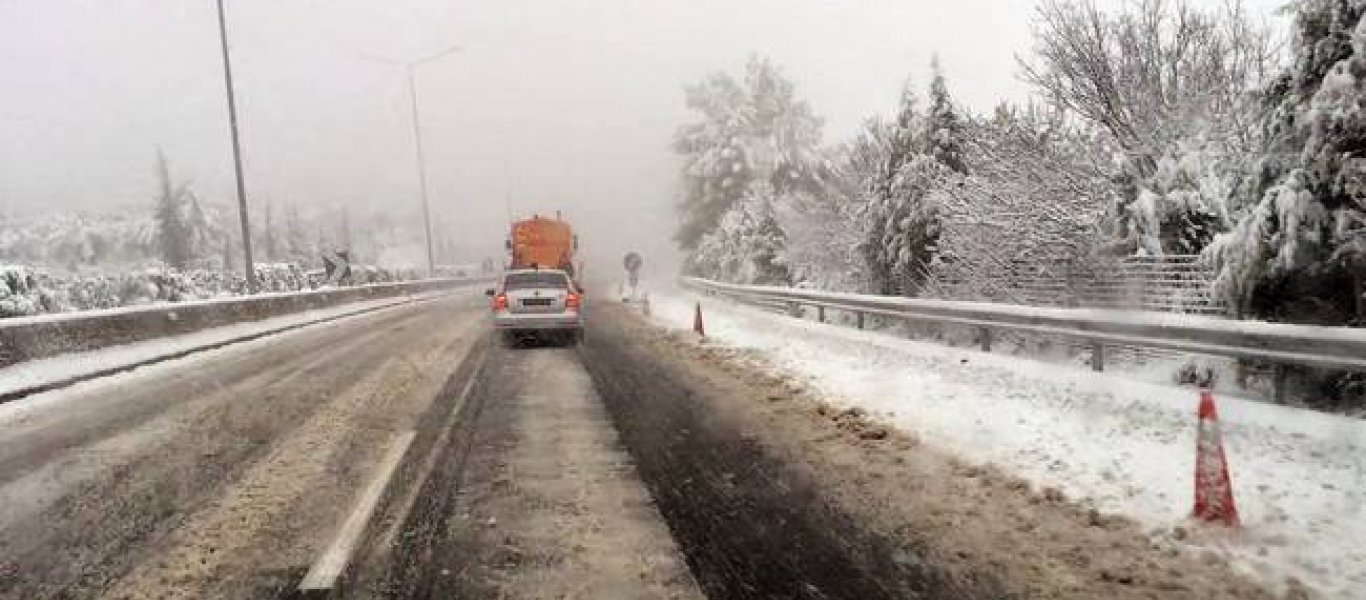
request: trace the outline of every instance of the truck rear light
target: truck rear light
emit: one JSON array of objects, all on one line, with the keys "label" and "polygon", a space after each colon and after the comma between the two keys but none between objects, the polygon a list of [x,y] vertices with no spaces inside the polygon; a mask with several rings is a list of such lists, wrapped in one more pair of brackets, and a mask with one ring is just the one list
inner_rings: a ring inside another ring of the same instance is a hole
[{"label": "truck rear light", "polygon": [[493,310],[496,311],[506,310],[508,305],[508,299],[506,294],[498,294],[493,298],[492,305]]}]

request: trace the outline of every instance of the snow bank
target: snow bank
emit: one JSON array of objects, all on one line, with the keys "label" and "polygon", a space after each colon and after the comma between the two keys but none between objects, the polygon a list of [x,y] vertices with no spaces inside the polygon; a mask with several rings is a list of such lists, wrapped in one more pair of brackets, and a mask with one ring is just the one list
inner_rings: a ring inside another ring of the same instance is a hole
[{"label": "snow bank", "polygon": [[[1161,539],[1177,544],[1175,527],[1186,526],[1192,500],[1197,394],[1191,389],[1151,383],[1123,376],[908,340],[885,334],[798,320],[723,301],[703,300],[708,336],[725,343],[753,349],[784,370],[805,378],[837,401],[862,406],[931,443],[975,461],[995,463],[1042,486],[1054,486],[1100,510],[1134,517]],[[1335,599],[1361,598],[1366,586],[1366,520],[1366,422],[1221,395],[1217,393],[1238,503],[1247,527],[1241,536],[1199,546],[1226,554],[1238,568],[1274,586],[1292,576]],[[695,297],[675,292],[652,295],[655,319],[672,328],[690,328]]]}]

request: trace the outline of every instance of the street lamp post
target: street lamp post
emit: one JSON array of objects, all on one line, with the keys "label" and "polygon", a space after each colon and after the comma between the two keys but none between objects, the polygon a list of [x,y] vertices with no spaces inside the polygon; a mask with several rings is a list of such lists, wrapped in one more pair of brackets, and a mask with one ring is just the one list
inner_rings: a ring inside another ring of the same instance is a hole
[{"label": "street lamp post", "polygon": [[415,82],[415,64],[409,63],[407,67],[408,85],[411,104],[411,117],[413,129],[414,141],[419,180],[428,267],[428,277],[435,277],[434,258],[427,179],[425,165],[425,159],[419,117],[419,108]]},{"label": "street lamp post", "polygon": [[435,53],[411,60],[403,61],[371,56],[365,56],[364,58],[395,66],[402,66],[406,71],[411,110],[411,119],[419,183],[429,276],[435,276],[433,236],[430,213],[430,207],[418,97],[416,90],[416,75],[417,67],[454,53],[462,51],[464,47],[457,45]]},{"label": "street lamp post", "polygon": [[246,197],[240,147],[238,123],[230,58],[225,19],[223,0],[217,0],[217,12],[224,69],[225,84],[227,99],[238,204],[248,292],[256,292],[258,288],[252,253],[248,208]]}]

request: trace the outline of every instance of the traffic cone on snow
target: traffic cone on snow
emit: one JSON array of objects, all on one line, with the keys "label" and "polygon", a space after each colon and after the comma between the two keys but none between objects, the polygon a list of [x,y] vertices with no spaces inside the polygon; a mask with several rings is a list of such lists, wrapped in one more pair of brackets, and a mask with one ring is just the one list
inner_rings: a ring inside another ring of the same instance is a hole
[{"label": "traffic cone on snow", "polygon": [[1197,452],[1194,481],[1195,501],[1193,515],[1195,519],[1206,522],[1216,522],[1232,527],[1240,525],[1235,503],[1214,400],[1210,389],[1201,389],[1198,413]]},{"label": "traffic cone on snow", "polygon": [[700,302],[695,303],[695,309],[693,327],[694,332],[700,336],[705,336],[705,330]]}]

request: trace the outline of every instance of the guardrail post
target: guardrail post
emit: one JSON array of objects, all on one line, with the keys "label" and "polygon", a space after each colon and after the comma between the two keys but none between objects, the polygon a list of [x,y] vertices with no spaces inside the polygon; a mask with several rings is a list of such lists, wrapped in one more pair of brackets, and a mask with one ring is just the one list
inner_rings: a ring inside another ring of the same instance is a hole
[{"label": "guardrail post", "polygon": [[825,307],[822,305],[817,306],[817,311],[818,321],[821,323],[825,323],[826,319],[825,314]]},{"label": "guardrail post", "polygon": [[1091,343],[1092,359],[1092,366],[1093,370],[1099,372],[1104,370],[1105,351],[1105,347],[1103,343],[1094,339]]},{"label": "guardrail post", "polygon": [[986,327],[981,327],[979,330],[981,349],[984,352],[991,352],[992,335],[991,330]]},{"label": "guardrail post", "polygon": [[1288,373],[1289,369],[1284,363],[1277,363],[1274,368],[1273,381],[1273,396],[1275,404],[1285,404],[1286,401]]},{"label": "guardrail post", "polygon": [[857,312],[856,315],[857,328],[861,330],[865,328],[865,316],[863,312]]}]

